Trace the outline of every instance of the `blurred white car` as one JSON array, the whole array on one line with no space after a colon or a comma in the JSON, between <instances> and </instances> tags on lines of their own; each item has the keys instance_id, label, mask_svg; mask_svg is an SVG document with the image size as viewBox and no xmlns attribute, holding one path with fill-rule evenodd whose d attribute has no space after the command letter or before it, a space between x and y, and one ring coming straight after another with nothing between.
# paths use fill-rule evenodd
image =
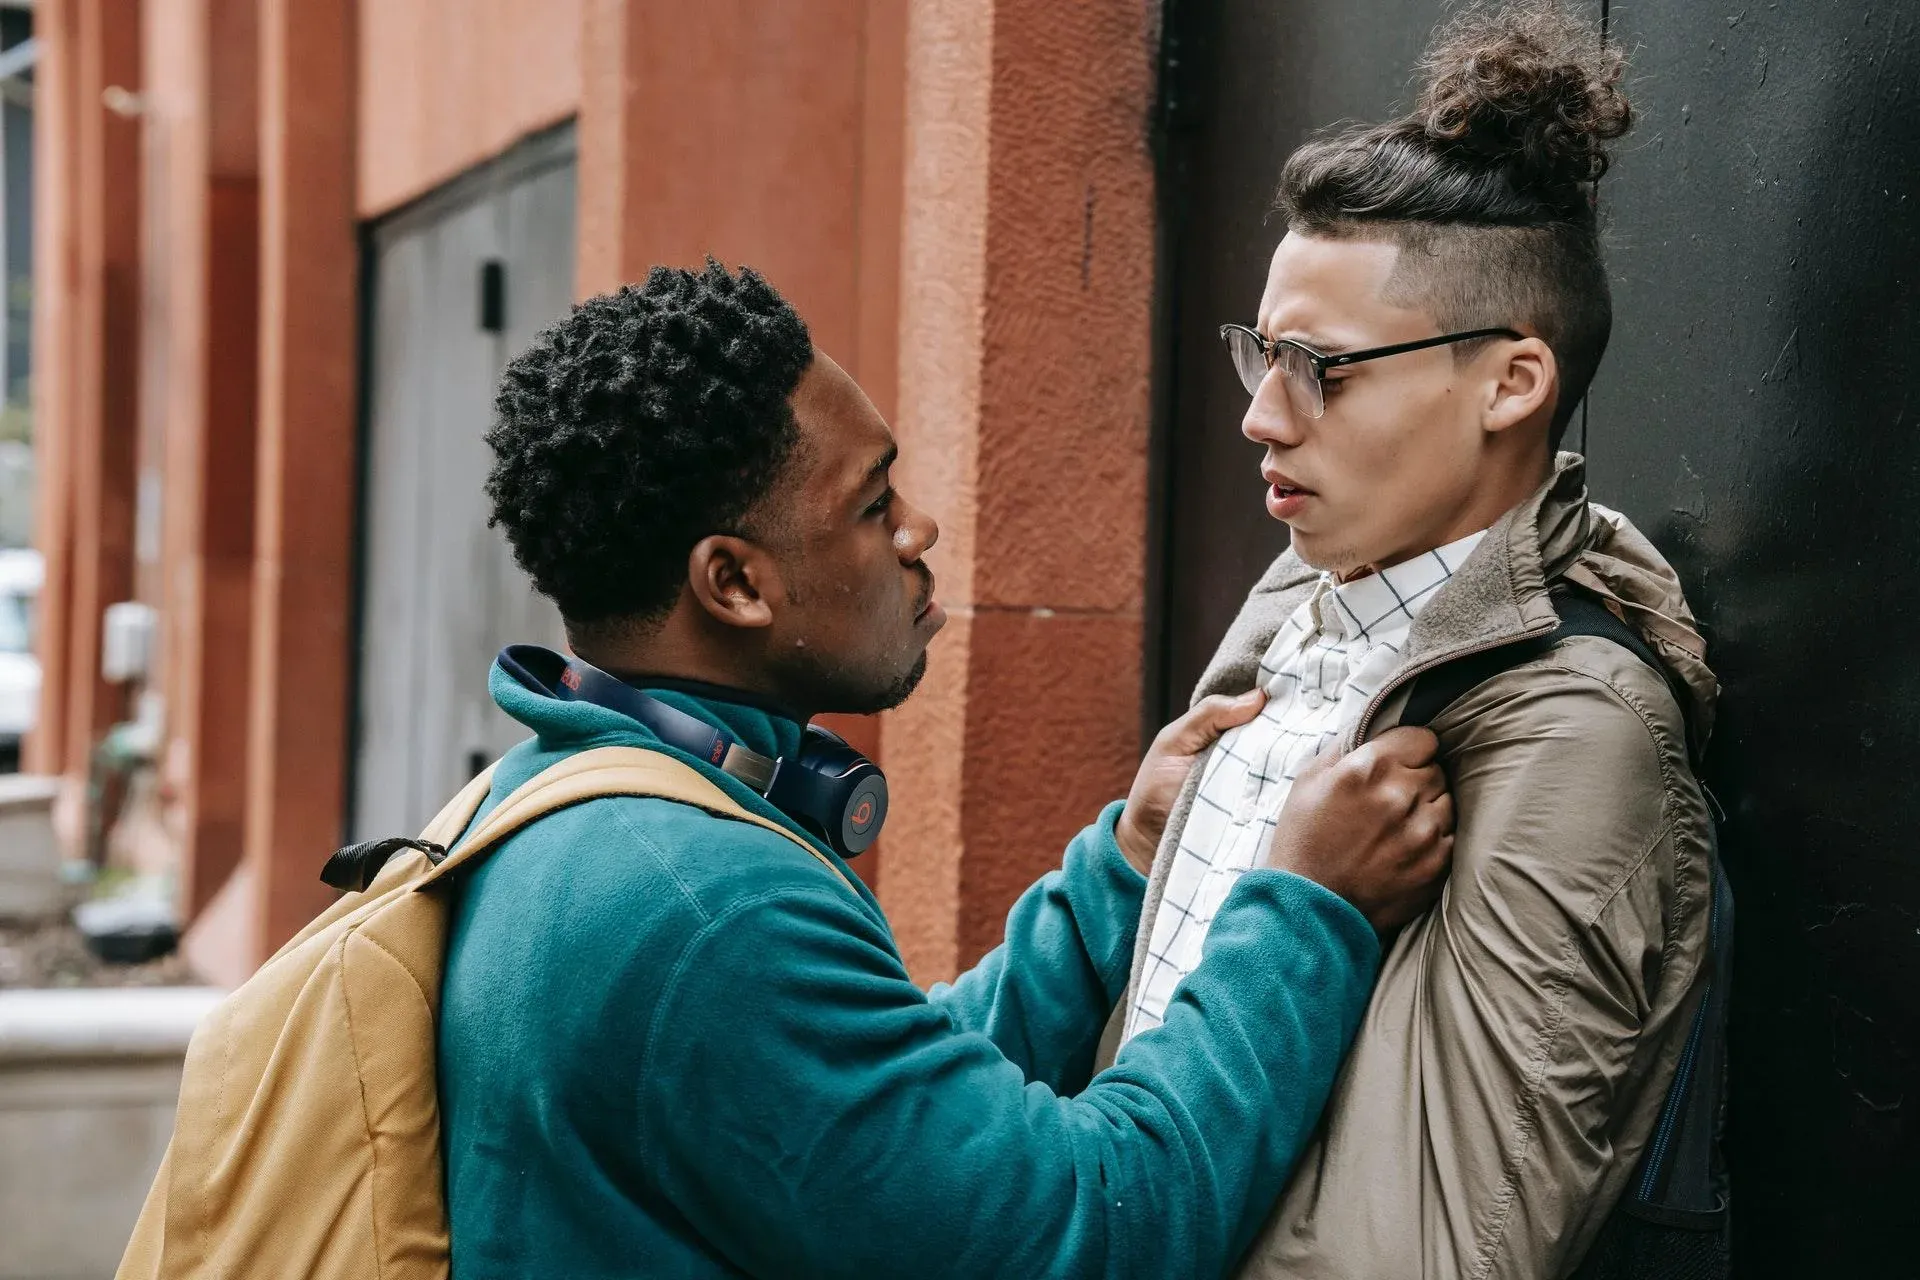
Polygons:
<instances>
[{"instance_id":1,"label":"blurred white car","mask_svg":"<svg viewBox=\"0 0 1920 1280\"><path fill-rule=\"evenodd\" d=\"M0 768L16 767L21 740L35 725L43 676L33 645L34 608L45 574L40 553L32 550L0 550Z\"/></svg>"}]
</instances>

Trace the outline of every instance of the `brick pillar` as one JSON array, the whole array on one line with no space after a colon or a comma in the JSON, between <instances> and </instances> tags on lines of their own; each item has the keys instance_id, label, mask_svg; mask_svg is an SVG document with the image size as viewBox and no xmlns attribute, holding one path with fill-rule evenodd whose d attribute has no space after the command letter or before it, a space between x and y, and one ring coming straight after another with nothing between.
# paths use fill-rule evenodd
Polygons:
<instances>
[{"instance_id":1,"label":"brick pillar","mask_svg":"<svg viewBox=\"0 0 1920 1280\"><path fill-rule=\"evenodd\" d=\"M62 647L43 695L43 715L61 717L57 766L68 778L70 797L85 779L91 749L101 733L127 713L124 691L99 679L102 614L106 606L131 596L133 581L134 474L137 443L141 176L139 121L105 106L111 90L116 102L131 103L141 87L140 0L74 0L71 34L73 91L55 110L73 109L54 147L72 147L74 253L70 327L53 356L71 365L71 377L58 380L49 431L60 458L51 477L67 510L54 512L53 585L49 641Z\"/></svg>"},{"instance_id":2,"label":"brick pillar","mask_svg":"<svg viewBox=\"0 0 1920 1280\"><path fill-rule=\"evenodd\" d=\"M165 205L156 224L169 256L149 269L165 272L164 311L148 334L164 388L151 388L163 426L162 614L165 630L162 682L168 715L162 771L179 833L182 909L189 921L200 913L241 861L248 754L248 683L254 512L259 228L257 71L259 43L255 0L148 0L150 153L155 161L149 196Z\"/></svg>"},{"instance_id":3,"label":"brick pillar","mask_svg":"<svg viewBox=\"0 0 1920 1280\"><path fill-rule=\"evenodd\" d=\"M78 281L77 184L77 78L79 0L40 0L34 13L35 31L41 50L35 71L35 218L32 383L36 483L35 542L45 561L46 578L39 601L37 646L42 667L43 695L36 727L27 744L23 767L33 773L59 774L66 758L66 689L68 685L73 522L72 503L75 326Z\"/></svg>"},{"instance_id":4,"label":"brick pillar","mask_svg":"<svg viewBox=\"0 0 1920 1280\"><path fill-rule=\"evenodd\" d=\"M940 518L944 535L932 558L952 622L936 644L926 686L904 707L884 717L883 750L894 793L882 897L911 970L920 981L948 978L1000 939L1005 911L1104 802L1124 794L1139 752L1154 217L1148 126L1154 52L1153 5L1130 0L1059 4L1044 0L913 0L909 11L898 428L903 491Z\"/></svg>"},{"instance_id":5,"label":"brick pillar","mask_svg":"<svg viewBox=\"0 0 1920 1280\"><path fill-rule=\"evenodd\" d=\"M341 840L346 775L357 408L357 284L360 266L355 220L356 6L343 0L260 0L260 202L258 401L249 737L244 853L257 925L254 962L268 954L333 898L316 877L324 858Z\"/></svg>"}]
</instances>

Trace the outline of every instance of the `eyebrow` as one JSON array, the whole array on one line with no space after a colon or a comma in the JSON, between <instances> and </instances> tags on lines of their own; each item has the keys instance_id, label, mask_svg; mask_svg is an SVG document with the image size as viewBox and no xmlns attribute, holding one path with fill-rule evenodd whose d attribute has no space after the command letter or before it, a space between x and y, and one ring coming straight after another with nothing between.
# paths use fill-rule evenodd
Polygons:
<instances>
[{"instance_id":1,"label":"eyebrow","mask_svg":"<svg viewBox=\"0 0 1920 1280\"><path fill-rule=\"evenodd\" d=\"M1292 341L1309 348L1320 355L1333 355L1340 354L1351 345L1314 334L1295 331L1281 334L1276 337L1269 335L1270 340L1278 340Z\"/></svg>"},{"instance_id":2,"label":"eyebrow","mask_svg":"<svg viewBox=\"0 0 1920 1280\"><path fill-rule=\"evenodd\" d=\"M862 481L863 488L887 472L896 461L899 455L899 448L897 443L888 448L884 454L878 459L868 471Z\"/></svg>"}]
</instances>

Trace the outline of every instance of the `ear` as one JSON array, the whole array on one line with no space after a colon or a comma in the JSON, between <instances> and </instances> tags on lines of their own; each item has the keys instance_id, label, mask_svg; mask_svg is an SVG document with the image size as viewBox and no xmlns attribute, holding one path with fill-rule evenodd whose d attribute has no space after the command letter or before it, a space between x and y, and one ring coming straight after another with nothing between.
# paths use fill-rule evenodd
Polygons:
<instances>
[{"instance_id":1,"label":"ear","mask_svg":"<svg viewBox=\"0 0 1920 1280\"><path fill-rule=\"evenodd\" d=\"M1554 408L1559 386L1557 362L1550 347L1536 336L1497 344L1486 355L1493 362L1483 417L1483 429L1489 432L1502 432L1542 416L1549 416Z\"/></svg>"},{"instance_id":2,"label":"ear","mask_svg":"<svg viewBox=\"0 0 1920 1280\"><path fill-rule=\"evenodd\" d=\"M772 599L784 598L784 587L772 557L761 547L733 535L710 535L695 545L688 559L688 583L693 596L710 616L725 625L743 628L761 628L772 624Z\"/></svg>"}]
</instances>

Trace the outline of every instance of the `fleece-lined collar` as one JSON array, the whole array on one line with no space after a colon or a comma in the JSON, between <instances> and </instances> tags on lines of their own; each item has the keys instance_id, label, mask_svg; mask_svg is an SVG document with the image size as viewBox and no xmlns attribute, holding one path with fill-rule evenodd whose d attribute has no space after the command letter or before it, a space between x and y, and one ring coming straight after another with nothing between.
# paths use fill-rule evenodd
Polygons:
<instances>
[{"instance_id":1,"label":"fleece-lined collar","mask_svg":"<svg viewBox=\"0 0 1920 1280\"><path fill-rule=\"evenodd\" d=\"M750 787L706 761L663 742L652 730L623 714L588 702L562 700L525 686L496 662L489 676L489 690L497 706L537 735L531 746L541 754L568 754L602 746L636 746L660 751L696 769L754 815L774 821L821 850L877 913L877 901L841 858L813 834ZM768 757L792 756L801 745L805 726L789 716L763 707L715 698L702 698L681 688L652 687L642 677L635 685L676 709L733 733L743 746Z\"/></svg>"}]
</instances>

